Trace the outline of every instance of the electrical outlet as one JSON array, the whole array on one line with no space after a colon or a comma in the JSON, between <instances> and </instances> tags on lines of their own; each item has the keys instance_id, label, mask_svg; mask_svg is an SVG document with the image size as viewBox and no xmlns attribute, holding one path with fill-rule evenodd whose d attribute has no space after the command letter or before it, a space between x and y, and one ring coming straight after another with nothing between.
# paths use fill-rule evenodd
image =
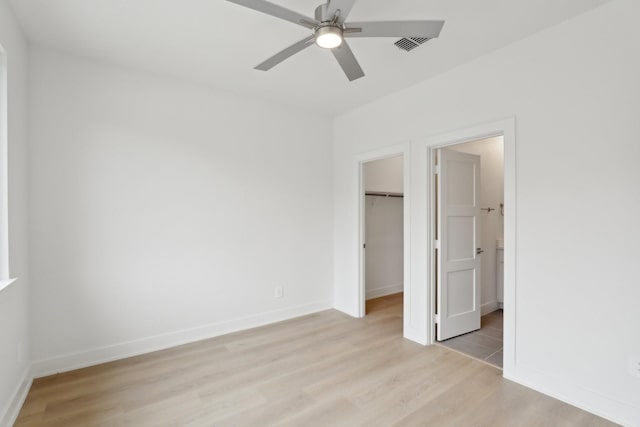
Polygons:
<instances>
[{"instance_id":1,"label":"electrical outlet","mask_svg":"<svg viewBox=\"0 0 640 427\"><path fill-rule=\"evenodd\" d=\"M284 296L284 288L281 286L279 286L275 288L275 298L283 298Z\"/></svg>"},{"instance_id":2,"label":"electrical outlet","mask_svg":"<svg viewBox=\"0 0 640 427\"><path fill-rule=\"evenodd\" d=\"M640 357L629 357L629 363L628 368L629 370L629 374L636 377L636 378L640 378Z\"/></svg>"}]
</instances>

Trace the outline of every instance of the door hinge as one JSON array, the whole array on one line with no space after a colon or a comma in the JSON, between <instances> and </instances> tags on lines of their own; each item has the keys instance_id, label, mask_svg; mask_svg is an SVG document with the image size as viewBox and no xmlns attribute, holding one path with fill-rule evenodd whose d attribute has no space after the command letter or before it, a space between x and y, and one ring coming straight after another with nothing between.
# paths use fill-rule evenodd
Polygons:
<instances>
[{"instance_id":1,"label":"door hinge","mask_svg":"<svg viewBox=\"0 0 640 427\"><path fill-rule=\"evenodd\" d=\"M366 249L366 243L363 243L363 249Z\"/></svg>"},{"instance_id":2,"label":"door hinge","mask_svg":"<svg viewBox=\"0 0 640 427\"><path fill-rule=\"evenodd\" d=\"M434 323L439 324L440 324L441 320L441 318L440 314L435 314L434 317Z\"/></svg>"},{"instance_id":3,"label":"door hinge","mask_svg":"<svg viewBox=\"0 0 640 427\"><path fill-rule=\"evenodd\" d=\"M440 240L435 240L434 243L434 249L440 250L441 249L440 246Z\"/></svg>"},{"instance_id":4,"label":"door hinge","mask_svg":"<svg viewBox=\"0 0 640 427\"><path fill-rule=\"evenodd\" d=\"M433 165L433 173L436 174L440 174L440 165Z\"/></svg>"}]
</instances>

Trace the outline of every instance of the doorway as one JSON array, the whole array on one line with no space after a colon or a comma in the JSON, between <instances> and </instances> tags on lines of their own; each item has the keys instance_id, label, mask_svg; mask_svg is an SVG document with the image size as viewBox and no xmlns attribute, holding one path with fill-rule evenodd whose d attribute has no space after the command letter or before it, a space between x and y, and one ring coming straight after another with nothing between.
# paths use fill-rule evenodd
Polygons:
<instances>
[{"instance_id":1,"label":"doorway","mask_svg":"<svg viewBox=\"0 0 640 427\"><path fill-rule=\"evenodd\" d=\"M434 254L436 250L436 231L433 208L436 202L435 185L435 175L433 174L435 149L497 136L503 136L504 158L504 262L503 359L503 377L513 379L516 375L517 358L516 347L517 326L516 321L518 305L517 301L517 229L516 225L517 211L517 168L516 119L513 117L500 120L483 123L431 136L416 142L412 149L412 170L417 171L410 194L427 194L421 203L417 203L413 213L414 223L411 228L420 236L420 227L423 223L425 240L418 239L417 244L411 246L411 255L412 265L416 265L409 280L411 293L420 289L418 281L422 281L421 272L427 273L424 279L427 294L425 298L409 298L409 304L416 304L417 308L424 307L426 328L425 333L426 344L437 344L436 333L437 318L436 313L436 260ZM417 265L420 260L424 260L424 265ZM424 306L417 305L424 302Z\"/></svg>"},{"instance_id":2,"label":"doorway","mask_svg":"<svg viewBox=\"0 0 640 427\"><path fill-rule=\"evenodd\" d=\"M504 137L500 135L451 145L432 148L432 157L434 164L433 191L435 195L432 214L433 227L436 244L433 251L435 294L433 310L436 314L436 339L439 344L497 367L503 367L504 243Z\"/></svg>"},{"instance_id":3,"label":"doorway","mask_svg":"<svg viewBox=\"0 0 640 427\"><path fill-rule=\"evenodd\" d=\"M365 316L375 313L377 317L385 313L402 319L404 292L404 159L402 154L362 163L363 189L363 210L364 228L363 251L364 269L363 274Z\"/></svg>"},{"instance_id":4,"label":"doorway","mask_svg":"<svg viewBox=\"0 0 640 427\"><path fill-rule=\"evenodd\" d=\"M504 326L503 375L508 378L515 377L516 357L517 266L516 221L517 216L516 179L516 120L512 117L471 126L355 155L349 187L343 192L346 197L340 202L349 204L350 215L348 227L342 228L335 232L346 233L345 239L350 245L339 248L341 258L337 258L340 282L335 296L341 310L356 317L365 317L365 291L364 190L363 169L366 162L402 154L404 159L404 250L403 337L423 345L436 344L435 287L435 264L433 254L435 245L432 208L434 204L433 177L431 173L433 148L441 147L496 136L504 136Z\"/></svg>"}]
</instances>

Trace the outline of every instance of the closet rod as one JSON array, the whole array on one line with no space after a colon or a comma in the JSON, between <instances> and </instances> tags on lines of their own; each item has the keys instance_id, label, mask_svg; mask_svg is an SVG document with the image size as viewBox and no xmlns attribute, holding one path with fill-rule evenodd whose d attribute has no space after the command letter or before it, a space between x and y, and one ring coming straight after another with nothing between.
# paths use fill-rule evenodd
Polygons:
<instances>
[{"instance_id":1,"label":"closet rod","mask_svg":"<svg viewBox=\"0 0 640 427\"><path fill-rule=\"evenodd\" d=\"M373 192L366 192L365 195L368 196L373 196L390 197L394 197L403 198L403 194L399 193L391 193Z\"/></svg>"}]
</instances>

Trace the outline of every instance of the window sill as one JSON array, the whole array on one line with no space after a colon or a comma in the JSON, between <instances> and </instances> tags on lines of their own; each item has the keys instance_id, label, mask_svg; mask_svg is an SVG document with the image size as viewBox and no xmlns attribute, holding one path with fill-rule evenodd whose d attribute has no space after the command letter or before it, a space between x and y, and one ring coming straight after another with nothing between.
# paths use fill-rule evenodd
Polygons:
<instances>
[{"instance_id":1,"label":"window sill","mask_svg":"<svg viewBox=\"0 0 640 427\"><path fill-rule=\"evenodd\" d=\"M15 281L18 279L16 278L10 278L12 279L0 280L0 292L1 292L8 287Z\"/></svg>"}]
</instances>

